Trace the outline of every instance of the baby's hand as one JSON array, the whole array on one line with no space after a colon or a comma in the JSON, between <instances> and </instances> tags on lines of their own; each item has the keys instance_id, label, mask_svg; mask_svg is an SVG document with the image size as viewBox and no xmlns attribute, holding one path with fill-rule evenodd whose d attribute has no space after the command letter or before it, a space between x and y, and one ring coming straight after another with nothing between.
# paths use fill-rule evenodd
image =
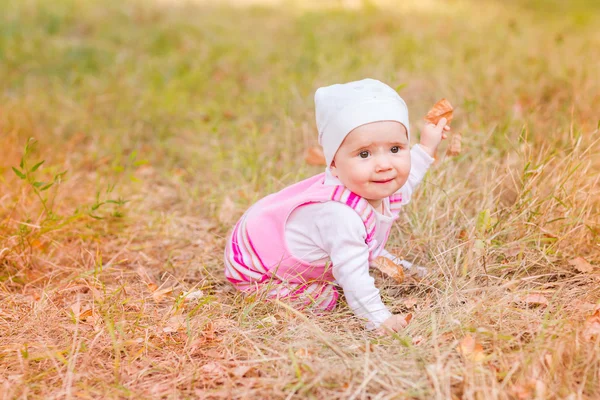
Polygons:
<instances>
[{"instance_id":1,"label":"baby's hand","mask_svg":"<svg viewBox=\"0 0 600 400\"><path fill-rule=\"evenodd\" d=\"M448 119L444 118L441 118L437 125L430 123L426 123L421 133L420 146L433 158L438 146L442 140L447 138L446 132L450 130L450 126L446 124Z\"/></svg>"},{"instance_id":2,"label":"baby's hand","mask_svg":"<svg viewBox=\"0 0 600 400\"><path fill-rule=\"evenodd\" d=\"M404 328L408 325L408 321L407 316L398 314L393 315L383 322L383 324L375 331L378 336L383 336L387 334L391 334L399 331Z\"/></svg>"}]
</instances>

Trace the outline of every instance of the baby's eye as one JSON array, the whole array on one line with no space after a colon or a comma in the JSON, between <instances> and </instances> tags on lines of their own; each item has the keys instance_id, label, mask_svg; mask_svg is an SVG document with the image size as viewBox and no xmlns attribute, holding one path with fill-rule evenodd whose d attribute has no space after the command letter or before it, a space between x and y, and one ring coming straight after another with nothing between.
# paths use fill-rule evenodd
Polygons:
<instances>
[{"instance_id":1,"label":"baby's eye","mask_svg":"<svg viewBox=\"0 0 600 400\"><path fill-rule=\"evenodd\" d=\"M394 153L398 153L400 149L399 146L394 146L391 148L391 152Z\"/></svg>"},{"instance_id":2,"label":"baby's eye","mask_svg":"<svg viewBox=\"0 0 600 400\"><path fill-rule=\"evenodd\" d=\"M369 152L367 151L363 151L359 153L359 156L364 159L364 158L368 158L369 154Z\"/></svg>"}]
</instances>

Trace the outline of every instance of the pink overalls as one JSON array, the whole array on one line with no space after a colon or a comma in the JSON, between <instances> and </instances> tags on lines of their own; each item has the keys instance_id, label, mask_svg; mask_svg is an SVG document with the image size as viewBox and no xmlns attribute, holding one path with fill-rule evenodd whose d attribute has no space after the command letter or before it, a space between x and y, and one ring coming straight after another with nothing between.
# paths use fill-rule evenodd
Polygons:
<instances>
[{"instance_id":1,"label":"pink overalls","mask_svg":"<svg viewBox=\"0 0 600 400\"><path fill-rule=\"evenodd\" d=\"M375 211L367 200L355 194L343 186L324 185L325 174L322 173L290 186L259 201L248 210L237 223L225 246L225 276L238 289L245 292L256 291L266 289L268 298L300 300L306 305L310 304L319 309L330 310L335 307L339 294L335 286L330 264L318 265L311 265L293 256L287 246L285 239L285 225L290 215L297 207L316 202L337 201L350 207L357 212L364 224L367 235L365 241L369 248L369 261L375 260L387 241L390 229L386 233L384 242L378 244L375 239ZM389 202L389 206L394 218L398 218L401 202L401 194L395 194L384 200Z\"/></svg>"}]
</instances>

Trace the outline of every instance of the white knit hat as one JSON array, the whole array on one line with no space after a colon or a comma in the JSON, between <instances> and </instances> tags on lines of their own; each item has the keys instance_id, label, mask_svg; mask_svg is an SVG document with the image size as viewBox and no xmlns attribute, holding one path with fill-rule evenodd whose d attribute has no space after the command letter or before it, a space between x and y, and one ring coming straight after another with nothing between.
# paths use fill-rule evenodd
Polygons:
<instances>
[{"instance_id":1,"label":"white knit hat","mask_svg":"<svg viewBox=\"0 0 600 400\"><path fill-rule=\"evenodd\" d=\"M387 85L377 80L371 79L362 80L341 84L336 84L318 89L315 94L316 121L319 134L319 142L323 148L328 168L329 167L338 149L349 132L359 126L378 121L397 121L404 125L410 138L408 111L406 104L396 91Z\"/></svg>"}]
</instances>

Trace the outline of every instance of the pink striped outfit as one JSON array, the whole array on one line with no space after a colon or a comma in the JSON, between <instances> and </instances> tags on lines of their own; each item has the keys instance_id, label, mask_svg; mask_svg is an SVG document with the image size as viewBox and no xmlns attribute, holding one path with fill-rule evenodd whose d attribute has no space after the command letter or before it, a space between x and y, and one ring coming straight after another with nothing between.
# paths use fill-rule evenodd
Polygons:
<instances>
[{"instance_id":1,"label":"pink striped outfit","mask_svg":"<svg viewBox=\"0 0 600 400\"><path fill-rule=\"evenodd\" d=\"M268 298L289 299L318 309L333 310L340 295L336 288L331 264L312 265L296 257L290 252L285 239L285 225L291 213L297 208L310 203L334 201L344 204L353 209L360 217L365 227L367 235L365 241L369 249L369 261L375 259L383 249L388 237L390 229L385 233L385 240L378 244L376 239L376 231L375 211L367 200L357 195L341 185L325 185L325 172L295 184L262 199L250 208L237 223L228 239L225 250L225 276L238 289L244 292L261 291L266 290ZM388 202L393 218L397 219L401 206L402 196L397 193L384 200Z\"/></svg>"}]
</instances>

